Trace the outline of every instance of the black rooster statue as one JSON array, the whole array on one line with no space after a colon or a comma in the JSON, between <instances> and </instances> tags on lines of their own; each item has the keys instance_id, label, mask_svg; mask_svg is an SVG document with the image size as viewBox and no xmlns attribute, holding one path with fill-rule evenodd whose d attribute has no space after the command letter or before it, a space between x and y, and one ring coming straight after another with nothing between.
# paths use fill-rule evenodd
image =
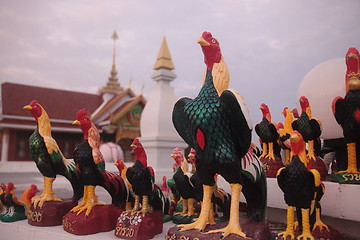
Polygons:
<instances>
[{"instance_id":1,"label":"black rooster statue","mask_svg":"<svg viewBox=\"0 0 360 240\"><path fill-rule=\"evenodd\" d=\"M180 225L182 230L197 229L203 231L208 224L212 205L211 198L214 192L215 181L214 176L218 173L231 185L231 196L230 219L226 228L209 231L208 233L221 232L223 237L233 234L245 237L246 235L242 230L240 224L239 207L240 195L243 185L243 181L241 173L241 159L247 152L250 146L251 140L251 125L247 118L248 114L244 103L242 99L238 99L233 92L227 89L227 82L222 90L218 90L223 83L222 79L218 79L213 76L214 64L220 64L223 60L218 41L208 32L204 32L198 42L201 46L204 56L206 67L206 72L205 81L196 99L182 98L176 102L173 111L173 123L177 131L189 146L195 149L197 153L196 165L196 169L203 183L203 190L204 194L203 198L201 211L198 219L193 223L186 225Z\"/></svg>"},{"instance_id":2,"label":"black rooster statue","mask_svg":"<svg viewBox=\"0 0 360 240\"><path fill-rule=\"evenodd\" d=\"M347 156L348 162L347 167L344 171L340 171L337 175L337 179L342 183L355 183L360 184L360 180L355 181L359 178L359 165L360 159L358 159L359 154L358 152L360 141L360 75L360 55L356 48L350 48L346 55L346 63L347 67L346 80L346 87L347 91L345 97L346 98L338 97L333 100L332 109L337 122L342 127L347 149ZM343 181L343 176L350 181ZM353 176L357 174L357 178Z\"/></svg>"},{"instance_id":3,"label":"black rooster statue","mask_svg":"<svg viewBox=\"0 0 360 240\"><path fill-rule=\"evenodd\" d=\"M330 230L328 226L322 222L320 217L321 211L320 201L324 193L325 188L320 179L320 173L314 169L308 169L308 164L310 160L306 157L305 142L302 136L298 131L294 131L290 136L291 156L292 154L291 162L283 168L278 171L277 179L279 187L284 193L284 197L285 201L288 206L287 213L287 224L286 231L279 234L278 240L282 239L285 240L289 237L293 240L298 233L295 231L294 212L296 210L297 217L299 224L299 229L300 233L297 239L310 239L315 240L314 235L316 235L316 239L336 239L337 231L332 229Z\"/></svg>"}]
</instances>

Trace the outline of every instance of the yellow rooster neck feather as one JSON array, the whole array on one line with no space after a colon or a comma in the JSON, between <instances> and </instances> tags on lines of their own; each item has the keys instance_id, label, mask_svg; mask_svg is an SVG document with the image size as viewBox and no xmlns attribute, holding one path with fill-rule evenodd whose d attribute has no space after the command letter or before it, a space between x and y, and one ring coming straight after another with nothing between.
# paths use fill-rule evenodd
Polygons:
<instances>
[{"instance_id":1,"label":"yellow rooster neck feather","mask_svg":"<svg viewBox=\"0 0 360 240\"><path fill-rule=\"evenodd\" d=\"M223 91L227 90L230 82L230 78L229 71L225 62L223 58L222 57L219 63L215 63L213 66L212 72L213 80L214 85L217 91L219 96L220 96ZM203 80L202 85L205 83L207 69L205 67L205 71Z\"/></svg>"},{"instance_id":2,"label":"yellow rooster neck feather","mask_svg":"<svg viewBox=\"0 0 360 240\"><path fill-rule=\"evenodd\" d=\"M50 121L48 115L45 110L44 110L42 106L41 107L42 113L40 117L38 119L38 128L39 134L43 137L47 136L50 137L51 137L51 126Z\"/></svg>"}]
</instances>

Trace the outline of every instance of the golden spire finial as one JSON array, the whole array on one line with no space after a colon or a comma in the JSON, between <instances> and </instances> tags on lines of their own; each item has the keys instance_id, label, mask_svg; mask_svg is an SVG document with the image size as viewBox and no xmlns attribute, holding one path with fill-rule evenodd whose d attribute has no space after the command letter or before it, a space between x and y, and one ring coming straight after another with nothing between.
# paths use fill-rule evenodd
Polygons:
<instances>
[{"instance_id":1,"label":"golden spire finial","mask_svg":"<svg viewBox=\"0 0 360 240\"><path fill-rule=\"evenodd\" d=\"M114 41L113 52L113 68L115 68L115 64L116 50L116 40L120 38L118 36L116 31L116 29L111 37Z\"/></svg>"},{"instance_id":2,"label":"golden spire finial","mask_svg":"<svg viewBox=\"0 0 360 240\"><path fill-rule=\"evenodd\" d=\"M106 85L100 89L99 90L100 93L114 93L116 94L122 91L123 89L118 82L117 73L115 62L116 56L116 40L120 38L118 36L115 30L111 37L114 41L113 52L113 60L110 76Z\"/></svg>"},{"instance_id":3,"label":"golden spire finial","mask_svg":"<svg viewBox=\"0 0 360 240\"><path fill-rule=\"evenodd\" d=\"M169 49L167 45L166 39L164 36L163 39L158 55L155 63L153 69L156 70L160 69L161 68L165 68L171 70L172 70L175 68L173 63L172 60Z\"/></svg>"}]
</instances>

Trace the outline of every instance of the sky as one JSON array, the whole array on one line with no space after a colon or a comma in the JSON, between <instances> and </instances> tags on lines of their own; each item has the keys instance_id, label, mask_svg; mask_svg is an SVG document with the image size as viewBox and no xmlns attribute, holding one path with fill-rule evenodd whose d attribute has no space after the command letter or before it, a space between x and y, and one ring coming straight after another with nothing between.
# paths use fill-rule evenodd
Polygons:
<instances>
[{"instance_id":1,"label":"sky","mask_svg":"<svg viewBox=\"0 0 360 240\"><path fill-rule=\"evenodd\" d=\"M204 31L210 31L220 43L222 53L230 72L230 88L237 90L247 102L252 120L254 124L261 121L260 103L265 103L269 106L274 122L283 121L282 111L285 106L292 108L296 107L298 89L302 80L309 71L317 65L329 59L344 57L349 47L360 47L360 0L301 0L215 0L211 1L121 0L66 0L58 1L36 0L29 1L11 0L0 0L0 83L9 82L83 92L94 93L105 84L109 76L112 62L113 46L112 33L116 30L119 37L116 43L116 63L120 85L127 88L131 79L131 87L138 95L144 82L143 95L148 97L155 83L151 77L154 65L163 37L165 37L174 63L177 77L172 83L177 97L187 96L195 97L200 89L205 65L201 48L196 42Z\"/></svg>"}]
</instances>

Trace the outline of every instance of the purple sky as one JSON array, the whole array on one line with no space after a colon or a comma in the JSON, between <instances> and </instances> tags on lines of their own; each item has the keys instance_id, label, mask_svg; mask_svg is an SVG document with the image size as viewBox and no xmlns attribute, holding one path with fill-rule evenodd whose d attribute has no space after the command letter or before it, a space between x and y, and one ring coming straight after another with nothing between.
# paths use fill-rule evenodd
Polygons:
<instances>
[{"instance_id":1,"label":"purple sky","mask_svg":"<svg viewBox=\"0 0 360 240\"><path fill-rule=\"evenodd\" d=\"M111 67L113 43L110 37L115 29L118 33L117 50L117 65L119 81L123 87L127 87L131 77L133 90L139 94L141 86L145 81L144 95L148 97L154 83L151 77L155 61L163 36L165 36L175 65L175 72L178 76L172 84L178 97L186 95L194 98L200 90L204 67L202 51L196 41L205 30L211 32L220 42L223 55L230 69L231 80L230 87L237 90L247 102L254 124L261 120L259 105L264 102L268 104L275 122L283 121L281 113L284 106L291 108L296 106L296 94L300 83L306 74L319 63L332 58L344 57L348 47L360 47L360 30L359 23L360 1L354 0L341 1L335 0L305 0L301 1L289 0L251 0L237 1L233 0L195 1L137 1L127 0L117 1L103 0L56 1L36 0L29 2L17 0L2 1L0 11L0 44L1 48L0 69L0 81L21 83L47 87L94 93L106 83Z\"/></svg>"}]
</instances>

